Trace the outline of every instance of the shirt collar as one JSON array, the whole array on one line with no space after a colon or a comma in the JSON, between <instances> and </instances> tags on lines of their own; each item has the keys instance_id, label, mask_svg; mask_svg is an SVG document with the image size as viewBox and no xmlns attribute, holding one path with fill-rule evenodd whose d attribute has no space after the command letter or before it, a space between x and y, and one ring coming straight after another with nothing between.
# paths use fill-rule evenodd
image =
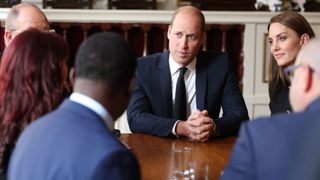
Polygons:
<instances>
[{"instance_id":1,"label":"shirt collar","mask_svg":"<svg viewBox=\"0 0 320 180\"><path fill-rule=\"evenodd\" d=\"M178 63L177 64L170 53L169 58L169 65L171 76L172 76L176 73L177 73L180 67L181 67ZM195 71L196 63L197 59L195 56L195 58L190 64L185 67L187 67L189 71Z\"/></svg>"},{"instance_id":2,"label":"shirt collar","mask_svg":"<svg viewBox=\"0 0 320 180\"><path fill-rule=\"evenodd\" d=\"M70 101L71 100L80 104L90 109L99 115L103 120L107 127L111 130L115 129L114 128L114 123L113 119L105 108L98 102L90 97L79 93L73 92L70 97Z\"/></svg>"}]
</instances>

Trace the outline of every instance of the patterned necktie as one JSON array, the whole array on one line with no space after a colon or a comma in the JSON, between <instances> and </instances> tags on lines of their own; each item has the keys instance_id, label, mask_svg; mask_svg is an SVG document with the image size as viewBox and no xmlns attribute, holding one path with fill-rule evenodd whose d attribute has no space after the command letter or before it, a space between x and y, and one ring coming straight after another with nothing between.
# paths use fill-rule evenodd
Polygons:
<instances>
[{"instance_id":1,"label":"patterned necktie","mask_svg":"<svg viewBox=\"0 0 320 180\"><path fill-rule=\"evenodd\" d=\"M187 105L186 98L186 91L184 79L184 75L187 70L187 68L186 67L182 67L178 69L180 70L179 76L177 81L175 99L175 111L174 118L178 119L179 120L186 120L186 109Z\"/></svg>"}]
</instances>

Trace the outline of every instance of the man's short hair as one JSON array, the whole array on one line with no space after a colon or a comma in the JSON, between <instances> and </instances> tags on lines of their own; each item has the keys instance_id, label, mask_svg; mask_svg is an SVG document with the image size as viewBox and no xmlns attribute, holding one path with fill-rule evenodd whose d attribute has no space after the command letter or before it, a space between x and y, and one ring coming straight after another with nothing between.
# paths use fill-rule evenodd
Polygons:
<instances>
[{"instance_id":1,"label":"man's short hair","mask_svg":"<svg viewBox=\"0 0 320 180\"><path fill-rule=\"evenodd\" d=\"M192 13L199 18L201 26L201 31L202 33L205 32L205 17L201 10L193 6L185 6L178 8L173 14L171 20L170 25L173 25L175 19L178 14L182 11L188 8L191 9L193 9Z\"/></svg>"},{"instance_id":2,"label":"man's short hair","mask_svg":"<svg viewBox=\"0 0 320 180\"><path fill-rule=\"evenodd\" d=\"M128 42L124 38L119 35L115 33L109 32L100 32L102 33L97 33L91 36L85 41L81 45L78 50L76 57L75 65L77 78L83 78L100 81L104 81L108 85L111 90L115 90L118 88L122 88L127 87L134 74L136 63L136 57L132 48Z\"/></svg>"}]
</instances>

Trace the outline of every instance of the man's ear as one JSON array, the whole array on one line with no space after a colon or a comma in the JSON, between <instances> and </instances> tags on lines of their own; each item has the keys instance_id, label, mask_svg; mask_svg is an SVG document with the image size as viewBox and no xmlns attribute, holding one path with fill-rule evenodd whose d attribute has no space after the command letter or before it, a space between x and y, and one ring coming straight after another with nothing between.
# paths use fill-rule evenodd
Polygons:
<instances>
[{"instance_id":1,"label":"man's ear","mask_svg":"<svg viewBox=\"0 0 320 180\"><path fill-rule=\"evenodd\" d=\"M302 78L301 79L303 83L303 90L304 92L308 92L312 87L313 79L313 73L311 68L307 65L304 65L300 68L302 68L302 76L301 74Z\"/></svg>"},{"instance_id":2,"label":"man's ear","mask_svg":"<svg viewBox=\"0 0 320 180\"><path fill-rule=\"evenodd\" d=\"M207 39L206 34L204 31L202 34L202 38L201 36L202 40L201 39L202 42L201 43L203 47L206 43L205 44L206 40L206 37Z\"/></svg>"},{"instance_id":3,"label":"man's ear","mask_svg":"<svg viewBox=\"0 0 320 180\"><path fill-rule=\"evenodd\" d=\"M69 71L69 81L73 89L74 85L76 76L75 68L73 67L71 67Z\"/></svg>"},{"instance_id":4,"label":"man's ear","mask_svg":"<svg viewBox=\"0 0 320 180\"><path fill-rule=\"evenodd\" d=\"M128 90L129 91L127 91L130 96L132 92L132 90L133 90L136 78L134 77L132 77L129 83Z\"/></svg>"},{"instance_id":5,"label":"man's ear","mask_svg":"<svg viewBox=\"0 0 320 180\"><path fill-rule=\"evenodd\" d=\"M7 47L9 45L13 38L13 35L12 31L8 30L5 30L4 35L5 46Z\"/></svg>"},{"instance_id":6,"label":"man's ear","mask_svg":"<svg viewBox=\"0 0 320 180\"><path fill-rule=\"evenodd\" d=\"M302 45L306 44L309 40L310 39L309 35L305 33L305 34L302 35L300 39L300 45Z\"/></svg>"},{"instance_id":7,"label":"man's ear","mask_svg":"<svg viewBox=\"0 0 320 180\"><path fill-rule=\"evenodd\" d=\"M170 24L168 27L167 34L167 38L170 39L170 37L169 37L171 32L172 26Z\"/></svg>"}]
</instances>

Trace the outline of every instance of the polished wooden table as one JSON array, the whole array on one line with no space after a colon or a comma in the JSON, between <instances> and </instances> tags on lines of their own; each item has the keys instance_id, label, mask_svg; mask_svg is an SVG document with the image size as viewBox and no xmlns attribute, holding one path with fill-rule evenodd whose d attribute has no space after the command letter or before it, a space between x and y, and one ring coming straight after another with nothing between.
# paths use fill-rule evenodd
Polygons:
<instances>
[{"instance_id":1,"label":"polished wooden table","mask_svg":"<svg viewBox=\"0 0 320 180\"><path fill-rule=\"evenodd\" d=\"M173 163L173 147L176 146L192 147L192 158L196 174L196 179L208 179L213 180L218 179L220 175L227 163L234 143L236 139L236 136L222 139L213 140L203 143L199 143L191 142L185 139L174 139L162 138L154 136L141 134L123 134L119 139L131 147L133 152L136 156L140 164L141 174L143 180L168 180L172 177Z\"/></svg>"}]
</instances>

